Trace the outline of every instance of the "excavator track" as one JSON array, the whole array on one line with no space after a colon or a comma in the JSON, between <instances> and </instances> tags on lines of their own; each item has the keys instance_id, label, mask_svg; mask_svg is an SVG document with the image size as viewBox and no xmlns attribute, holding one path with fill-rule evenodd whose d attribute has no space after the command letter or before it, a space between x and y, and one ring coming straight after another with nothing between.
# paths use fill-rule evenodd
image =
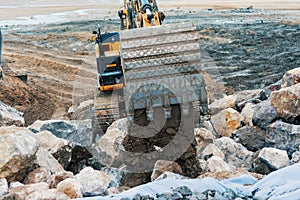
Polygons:
<instances>
[{"instance_id":1,"label":"excavator track","mask_svg":"<svg viewBox=\"0 0 300 200\"><path fill-rule=\"evenodd\" d=\"M109 126L116 120L120 118L119 109L119 93L118 91L114 92L108 91L110 92L103 92L97 91L97 92L94 97L94 130L98 132L95 134L98 134L103 135L106 131ZM94 133L94 137L96 136Z\"/></svg>"}]
</instances>

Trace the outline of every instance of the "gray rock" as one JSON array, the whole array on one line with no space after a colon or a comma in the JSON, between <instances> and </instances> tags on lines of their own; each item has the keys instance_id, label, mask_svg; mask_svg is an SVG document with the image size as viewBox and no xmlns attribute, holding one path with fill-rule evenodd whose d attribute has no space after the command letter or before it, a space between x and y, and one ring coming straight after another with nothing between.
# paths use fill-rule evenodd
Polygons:
<instances>
[{"instance_id":1,"label":"gray rock","mask_svg":"<svg viewBox=\"0 0 300 200\"><path fill-rule=\"evenodd\" d=\"M179 193L185 198L189 198L187 197L192 195L192 191L186 186L180 186L182 187L178 187L173 190L173 192L178 193Z\"/></svg>"},{"instance_id":2,"label":"gray rock","mask_svg":"<svg viewBox=\"0 0 300 200\"><path fill-rule=\"evenodd\" d=\"M222 193L222 196L227 200L236 200L237 196L237 195L233 190L229 189L226 190L226 191Z\"/></svg>"},{"instance_id":3,"label":"gray rock","mask_svg":"<svg viewBox=\"0 0 300 200\"><path fill-rule=\"evenodd\" d=\"M78 107L74 105L73 106L69 108L68 113L70 117L70 119L79 120L92 119L93 115L93 111L94 101L92 100L86 100L88 101L81 102Z\"/></svg>"},{"instance_id":4,"label":"gray rock","mask_svg":"<svg viewBox=\"0 0 300 200\"><path fill-rule=\"evenodd\" d=\"M212 120L207 120L209 119L203 121L203 123L202 128L206 129L206 130L211 132L214 136L215 137L219 137L219 134L218 134L213 126L212 122L210 121Z\"/></svg>"},{"instance_id":5,"label":"gray rock","mask_svg":"<svg viewBox=\"0 0 300 200\"><path fill-rule=\"evenodd\" d=\"M161 193L163 194L158 194L157 196L157 200L178 200L183 199L183 196L179 193Z\"/></svg>"},{"instance_id":6,"label":"gray rock","mask_svg":"<svg viewBox=\"0 0 300 200\"><path fill-rule=\"evenodd\" d=\"M69 122L75 127L75 128L77 132L79 139L80 140L73 142L71 139L70 141L74 143L78 144L81 146L86 147L90 145L91 145L92 141L93 134L92 121L91 119L86 119L88 120L73 120Z\"/></svg>"},{"instance_id":7,"label":"gray rock","mask_svg":"<svg viewBox=\"0 0 300 200\"><path fill-rule=\"evenodd\" d=\"M107 167L103 167L105 168L101 168L101 172L102 171L110 177L111 181L109 184L108 188L115 187L121 187L122 185L122 183L123 171L120 170L115 168Z\"/></svg>"},{"instance_id":8,"label":"gray rock","mask_svg":"<svg viewBox=\"0 0 300 200\"><path fill-rule=\"evenodd\" d=\"M293 152L297 151L300 144L300 125L295 125L289 124L281 121L277 121L269 125L268 129L266 133L266 143L268 146L287 151L289 156L291 156Z\"/></svg>"},{"instance_id":9,"label":"gray rock","mask_svg":"<svg viewBox=\"0 0 300 200\"><path fill-rule=\"evenodd\" d=\"M286 151L273 148L263 148L259 153L258 157L257 158L254 163L254 171L258 173L265 174L266 174L269 172L271 172L287 166L289 165L289 158ZM262 170L263 168L263 171L259 171Z\"/></svg>"},{"instance_id":10,"label":"gray rock","mask_svg":"<svg viewBox=\"0 0 300 200\"><path fill-rule=\"evenodd\" d=\"M271 104L270 100L266 100L258 104L257 105L254 109L255 109L252 121L253 123L253 125L266 130L269 125L270 124L276 120L279 117L276 111L276 110Z\"/></svg>"},{"instance_id":11,"label":"gray rock","mask_svg":"<svg viewBox=\"0 0 300 200\"><path fill-rule=\"evenodd\" d=\"M53 120L41 121L39 120L27 128L33 132L36 133L44 131L49 131L56 136L56 137L65 139L69 141L73 144L76 144L82 146L88 146L91 144L92 140L92 121L90 120L77 121Z\"/></svg>"},{"instance_id":12,"label":"gray rock","mask_svg":"<svg viewBox=\"0 0 300 200\"><path fill-rule=\"evenodd\" d=\"M281 89L282 81L283 80L279 80L279 81L268 86L263 89L260 93L260 98L261 100L265 100L269 99L269 96L270 98L272 92L277 91Z\"/></svg>"},{"instance_id":13,"label":"gray rock","mask_svg":"<svg viewBox=\"0 0 300 200\"><path fill-rule=\"evenodd\" d=\"M92 125L91 120L77 121L53 120L46 121L37 121L27 128L38 135L37 136L41 139L43 145L44 138L52 137L54 142L55 143L48 143L44 146L48 149L50 148L54 155L63 166L67 170L72 172L77 173L87 165L88 159L92 157L92 155L88 149L90 147L92 140ZM53 135L49 134L50 131ZM42 134L46 131L46 133Z\"/></svg>"},{"instance_id":14,"label":"gray rock","mask_svg":"<svg viewBox=\"0 0 300 200\"><path fill-rule=\"evenodd\" d=\"M9 106L5 104L1 101L0 102L0 126L8 126L13 125L20 126L24 126L25 122L24 118L24 114Z\"/></svg>"},{"instance_id":15,"label":"gray rock","mask_svg":"<svg viewBox=\"0 0 300 200\"><path fill-rule=\"evenodd\" d=\"M253 152L247 150L244 146L239 143L235 142L232 138L223 137L215 140L214 144L222 151L225 156L225 162L230 165L236 168L244 168L249 169L251 168L251 164L254 158L254 156Z\"/></svg>"},{"instance_id":16,"label":"gray rock","mask_svg":"<svg viewBox=\"0 0 300 200\"><path fill-rule=\"evenodd\" d=\"M265 138L266 136L266 131L256 127L252 126L253 127L243 127L239 129L234 133L237 138L237 141L247 148L250 151L254 151L254 152L261 149L266 146Z\"/></svg>"}]
</instances>

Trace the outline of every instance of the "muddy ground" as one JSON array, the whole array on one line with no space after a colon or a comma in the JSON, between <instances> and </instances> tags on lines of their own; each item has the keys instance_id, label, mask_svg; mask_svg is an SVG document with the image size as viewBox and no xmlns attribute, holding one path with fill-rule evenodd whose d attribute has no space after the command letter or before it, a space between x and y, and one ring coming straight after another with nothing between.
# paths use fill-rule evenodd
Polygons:
<instances>
[{"instance_id":1,"label":"muddy ground","mask_svg":"<svg viewBox=\"0 0 300 200\"><path fill-rule=\"evenodd\" d=\"M6 71L10 70L17 74L28 74L27 84L19 83L15 86L16 82L12 79L0 82L1 87L0 98L4 102L17 108L25 113L26 124L30 124L37 119L68 118L67 113L69 107L93 98L97 86L95 58L93 44L88 41L99 23L105 30L119 30L119 20L114 17L103 20L78 20L62 23L44 24L25 26L6 26L2 29L4 37L4 53L3 57L7 65ZM205 10L179 9L172 9L165 12L167 16L165 23L174 23L184 21L193 21L197 27L200 35L200 42L202 57L202 69L210 74L213 80L224 85L226 89L223 93L229 93L242 90L260 88L275 82L281 78L285 71L300 66L300 10L261 10L249 7L240 9L224 10L217 10L211 9ZM35 102L35 115L28 106L31 102Z\"/></svg>"}]
</instances>

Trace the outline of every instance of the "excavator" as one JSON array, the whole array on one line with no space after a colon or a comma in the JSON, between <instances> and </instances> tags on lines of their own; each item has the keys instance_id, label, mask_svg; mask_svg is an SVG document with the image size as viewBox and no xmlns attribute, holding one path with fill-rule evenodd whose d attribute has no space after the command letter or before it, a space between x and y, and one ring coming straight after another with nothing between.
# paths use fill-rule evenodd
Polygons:
<instances>
[{"instance_id":1,"label":"excavator","mask_svg":"<svg viewBox=\"0 0 300 200\"><path fill-rule=\"evenodd\" d=\"M114 163L101 163L116 167L125 166L124 170L129 173L133 183L143 183L149 181L149 176L144 175L152 171L154 165L157 160L168 160L175 161L181 165L184 175L195 177L199 175L201 168L196 158L194 131L195 124L201 124L201 116L208 115L208 103L205 83L201 74L200 51L198 40L198 34L195 26L192 22L162 25L165 17L164 13L160 12L156 0L124 0L123 6L118 12L120 19L120 32L102 32L99 25L98 30L93 32L98 73L98 92L95 96L94 107L95 112L94 119L94 127L103 134L111 123L120 118L127 117L128 121L128 133L122 143L124 150Z\"/></svg>"}]
</instances>

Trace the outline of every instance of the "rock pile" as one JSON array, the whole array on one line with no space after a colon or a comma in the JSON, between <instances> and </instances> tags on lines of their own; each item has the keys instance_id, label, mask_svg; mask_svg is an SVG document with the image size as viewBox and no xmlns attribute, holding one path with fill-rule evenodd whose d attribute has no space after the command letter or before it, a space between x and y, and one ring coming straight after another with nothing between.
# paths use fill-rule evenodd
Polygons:
<instances>
[{"instance_id":1,"label":"rock pile","mask_svg":"<svg viewBox=\"0 0 300 200\"><path fill-rule=\"evenodd\" d=\"M0 102L1 119L0 136L1 145L0 152L0 199L59 199L80 198L94 196L105 196L120 193L128 188L126 182L131 178L124 175L122 168L118 169L111 167L115 160L124 149L122 145L127 132L127 120L123 119L116 121L101 138L97 139L96 143L92 144L93 133L91 120L75 120L71 121L59 120L37 121L28 127L24 127L24 121L22 114ZM216 192L215 185L220 184L216 179L221 180L244 175L255 177L260 179L270 173L287 167L300 161L300 107L299 103L300 91L299 74L300 68L286 72L282 81L261 90L245 91L234 94L215 101L210 104L212 117L203 122L203 128L196 128L194 132L197 144L197 156L202 172L198 180L208 180L214 182L215 186L196 193L190 188L182 186L174 187L171 192L158 192L155 197L144 194L137 195L132 199L196 199L215 198ZM189 178L182 176L182 167L175 162L166 160L158 160L149 176L149 181L167 180L171 178L178 180L186 180ZM245 198L231 188L223 188L220 197L227 199Z\"/></svg>"}]
</instances>

